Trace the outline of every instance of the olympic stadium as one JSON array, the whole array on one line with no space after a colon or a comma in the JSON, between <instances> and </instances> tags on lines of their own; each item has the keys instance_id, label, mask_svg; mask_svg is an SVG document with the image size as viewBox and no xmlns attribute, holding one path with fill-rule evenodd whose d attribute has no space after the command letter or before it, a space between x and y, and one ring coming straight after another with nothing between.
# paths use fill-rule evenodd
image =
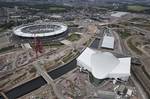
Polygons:
<instances>
[{"instance_id":1,"label":"olympic stadium","mask_svg":"<svg viewBox=\"0 0 150 99\"><path fill-rule=\"evenodd\" d=\"M13 31L13 40L18 40L26 42L29 41L33 40L34 37L39 38L45 41L57 41L62 39L66 37L68 33L68 29L67 25L66 25L62 23L55 22L51 22L47 23L48 22L41 22L43 23L35 24L28 24L19 26L14 28Z\"/></svg>"}]
</instances>

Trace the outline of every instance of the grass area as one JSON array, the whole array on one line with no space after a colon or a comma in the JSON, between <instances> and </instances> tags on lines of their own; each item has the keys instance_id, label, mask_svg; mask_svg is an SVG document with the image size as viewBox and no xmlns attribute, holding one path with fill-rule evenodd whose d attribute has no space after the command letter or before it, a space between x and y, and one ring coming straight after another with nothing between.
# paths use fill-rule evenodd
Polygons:
<instances>
[{"instance_id":1,"label":"grass area","mask_svg":"<svg viewBox=\"0 0 150 99\"><path fill-rule=\"evenodd\" d=\"M85 46L89 46L90 42L91 44L92 39L89 39L89 40L82 44Z\"/></svg>"},{"instance_id":2,"label":"grass area","mask_svg":"<svg viewBox=\"0 0 150 99\"><path fill-rule=\"evenodd\" d=\"M102 80L95 78L90 72L89 74L89 78L91 83L96 87L98 86L102 83L103 83L104 80Z\"/></svg>"},{"instance_id":3,"label":"grass area","mask_svg":"<svg viewBox=\"0 0 150 99\"><path fill-rule=\"evenodd\" d=\"M74 24L68 24L68 27L76 27L76 28L80 25Z\"/></svg>"},{"instance_id":4,"label":"grass area","mask_svg":"<svg viewBox=\"0 0 150 99\"><path fill-rule=\"evenodd\" d=\"M11 50L15 48L14 46L7 46L9 47L5 47L0 49L0 53L5 52Z\"/></svg>"},{"instance_id":5,"label":"grass area","mask_svg":"<svg viewBox=\"0 0 150 99\"><path fill-rule=\"evenodd\" d=\"M50 12L51 11L55 11L59 10L60 11L64 11L66 9L62 7L49 7Z\"/></svg>"},{"instance_id":6,"label":"grass area","mask_svg":"<svg viewBox=\"0 0 150 99\"><path fill-rule=\"evenodd\" d=\"M131 23L122 23L123 25L128 26L134 26L142 29L149 30L150 30L149 26L150 28L150 22L148 21L145 22L144 20L143 22L139 24Z\"/></svg>"},{"instance_id":7,"label":"grass area","mask_svg":"<svg viewBox=\"0 0 150 99\"><path fill-rule=\"evenodd\" d=\"M71 51L69 54L62 59L62 61L66 63L67 61L71 59L74 55Z\"/></svg>"},{"instance_id":8,"label":"grass area","mask_svg":"<svg viewBox=\"0 0 150 99\"><path fill-rule=\"evenodd\" d=\"M141 12L145 10L150 9L150 7L146 7L138 5L130 5L132 6L127 6L127 9L130 11Z\"/></svg>"},{"instance_id":9,"label":"grass area","mask_svg":"<svg viewBox=\"0 0 150 99\"><path fill-rule=\"evenodd\" d=\"M51 61L47 62L44 66L44 68L47 70L45 71L49 71L52 67L53 69L53 67L55 63L54 61Z\"/></svg>"},{"instance_id":10,"label":"grass area","mask_svg":"<svg viewBox=\"0 0 150 99\"><path fill-rule=\"evenodd\" d=\"M0 25L0 32L4 32L8 29L13 28L11 27L15 26L15 22L13 21L11 21L2 25Z\"/></svg>"},{"instance_id":11,"label":"grass area","mask_svg":"<svg viewBox=\"0 0 150 99\"><path fill-rule=\"evenodd\" d=\"M140 18L136 17L131 19L128 21L137 22L150 22L150 20L144 18Z\"/></svg>"},{"instance_id":12,"label":"grass area","mask_svg":"<svg viewBox=\"0 0 150 99\"><path fill-rule=\"evenodd\" d=\"M150 92L149 79L145 73L140 66L140 68L138 68L134 67L136 66L132 66L131 68L131 72L133 76L134 74L134 77L138 80L140 84L144 89L144 90L148 96L149 98L150 96ZM146 85L146 86L145 87L145 85Z\"/></svg>"},{"instance_id":13,"label":"grass area","mask_svg":"<svg viewBox=\"0 0 150 99\"><path fill-rule=\"evenodd\" d=\"M37 73L35 72L37 71L34 67L30 69L29 72L30 73Z\"/></svg>"},{"instance_id":14,"label":"grass area","mask_svg":"<svg viewBox=\"0 0 150 99\"><path fill-rule=\"evenodd\" d=\"M150 20L145 18L133 18L129 20L132 26L134 25L135 26L141 28L145 28L143 29L147 28L149 31L150 29L149 30L150 24Z\"/></svg>"},{"instance_id":15,"label":"grass area","mask_svg":"<svg viewBox=\"0 0 150 99\"><path fill-rule=\"evenodd\" d=\"M132 50L139 55L143 54L142 53L142 51L137 48L136 47L132 42L132 39L129 39L127 42L127 43L131 50Z\"/></svg>"},{"instance_id":16,"label":"grass area","mask_svg":"<svg viewBox=\"0 0 150 99\"><path fill-rule=\"evenodd\" d=\"M64 45L63 43L59 42L52 42L54 43L50 43L49 46L53 46L56 47L59 46L57 47Z\"/></svg>"},{"instance_id":17,"label":"grass area","mask_svg":"<svg viewBox=\"0 0 150 99\"><path fill-rule=\"evenodd\" d=\"M124 22L120 23L121 25L128 26L134 26L142 29L149 30L150 32L150 27L149 29L150 25L150 20L146 19L139 18L135 18L135 19L128 20L132 22ZM133 23L134 21L135 23ZM137 22L138 23L136 23L136 22Z\"/></svg>"},{"instance_id":18,"label":"grass area","mask_svg":"<svg viewBox=\"0 0 150 99\"><path fill-rule=\"evenodd\" d=\"M117 24L109 24L108 27L111 28L122 28Z\"/></svg>"},{"instance_id":19,"label":"grass area","mask_svg":"<svg viewBox=\"0 0 150 99\"><path fill-rule=\"evenodd\" d=\"M51 42L49 43L43 43L43 45L45 48L54 47L59 47L65 45L63 43L59 42ZM34 44L32 44L33 49L34 48Z\"/></svg>"},{"instance_id":20,"label":"grass area","mask_svg":"<svg viewBox=\"0 0 150 99\"><path fill-rule=\"evenodd\" d=\"M131 34L127 32L120 32L119 34L122 39L124 39L130 36L131 36Z\"/></svg>"},{"instance_id":21,"label":"grass area","mask_svg":"<svg viewBox=\"0 0 150 99\"><path fill-rule=\"evenodd\" d=\"M2 27L0 28L0 32L4 32L8 29L6 29Z\"/></svg>"},{"instance_id":22,"label":"grass area","mask_svg":"<svg viewBox=\"0 0 150 99\"><path fill-rule=\"evenodd\" d=\"M71 7L62 5L48 4L38 4L34 5L31 5L28 7L33 8L39 9L45 11L47 10L52 11L58 11L58 12L61 11L65 11L69 9L69 10L73 8ZM56 13L57 13L57 12L56 12Z\"/></svg>"},{"instance_id":23,"label":"grass area","mask_svg":"<svg viewBox=\"0 0 150 99\"><path fill-rule=\"evenodd\" d=\"M59 66L63 64L61 63L60 61L56 63L55 66Z\"/></svg>"},{"instance_id":24,"label":"grass area","mask_svg":"<svg viewBox=\"0 0 150 99\"><path fill-rule=\"evenodd\" d=\"M78 34L71 34L71 35L67 37L67 40L74 42L72 41L77 41L82 37Z\"/></svg>"},{"instance_id":25,"label":"grass area","mask_svg":"<svg viewBox=\"0 0 150 99\"><path fill-rule=\"evenodd\" d=\"M66 12L68 10L66 8L62 7L49 7L48 10L48 12L56 12L54 13L61 12Z\"/></svg>"}]
</instances>

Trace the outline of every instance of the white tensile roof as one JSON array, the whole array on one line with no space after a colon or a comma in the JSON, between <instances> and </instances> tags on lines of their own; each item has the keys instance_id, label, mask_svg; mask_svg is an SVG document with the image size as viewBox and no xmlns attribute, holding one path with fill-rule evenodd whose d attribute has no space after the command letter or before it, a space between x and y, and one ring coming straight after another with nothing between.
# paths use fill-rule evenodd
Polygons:
<instances>
[{"instance_id":1,"label":"white tensile roof","mask_svg":"<svg viewBox=\"0 0 150 99\"><path fill-rule=\"evenodd\" d=\"M130 75L130 68L131 58L129 57L123 58L119 58L119 59L115 57L112 53L108 52L103 52L95 50L88 48L86 48L82 54L77 58L77 65L84 68L85 69L86 69L92 73L95 78L99 79L112 78L117 78L115 79L119 78L123 80L127 80Z\"/></svg>"},{"instance_id":2,"label":"white tensile roof","mask_svg":"<svg viewBox=\"0 0 150 99\"><path fill-rule=\"evenodd\" d=\"M121 17L129 13L125 12L117 12L110 15L113 17Z\"/></svg>"},{"instance_id":3,"label":"white tensile roof","mask_svg":"<svg viewBox=\"0 0 150 99\"><path fill-rule=\"evenodd\" d=\"M52 36L60 34L62 34L66 31L67 31L68 28L67 25L66 25L62 23L53 22L49 23L45 23L37 24L33 24L25 26L20 26L13 29L14 34L18 36L25 37L43 37ZM31 26L36 26L37 25L56 25L60 27L61 28L52 32L41 33L37 34L32 33L28 32L30 33L25 33L21 30L23 29Z\"/></svg>"},{"instance_id":4,"label":"white tensile roof","mask_svg":"<svg viewBox=\"0 0 150 99\"><path fill-rule=\"evenodd\" d=\"M103 41L101 47L105 48L114 49L114 37L108 36L105 35L103 39Z\"/></svg>"}]
</instances>

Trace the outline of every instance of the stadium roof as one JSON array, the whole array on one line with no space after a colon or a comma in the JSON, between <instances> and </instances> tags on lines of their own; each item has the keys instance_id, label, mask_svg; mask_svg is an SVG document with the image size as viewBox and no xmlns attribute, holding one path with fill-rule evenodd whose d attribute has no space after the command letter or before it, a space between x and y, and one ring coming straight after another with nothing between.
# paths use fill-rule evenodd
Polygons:
<instances>
[{"instance_id":1,"label":"stadium roof","mask_svg":"<svg viewBox=\"0 0 150 99\"><path fill-rule=\"evenodd\" d=\"M20 26L13 29L14 34L18 36L25 37L41 37L52 36L64 33L66 30L67 32L67 28L69 28L65 25L61 23L53 22L49 23L47 23L35 24L23 26ZM55 25L60 26L60 29L53 31L54 32L41 33L35 34L37 33L33 34L35 33L25 33L21 30L24 28L32 26L37 26L38 25Z\"/></svg>"},{"instance_id":2,"label":"stadium roof","mask_svg":"<svg viewBox=\"0 0 150 99\"><path fill-rule=\"evenodd\" d=\"M108 36L105 35L103 39L103 41L101 47L105 48L114 49L114 40L115 42L114 37Z\"/></svg>"},{"instance_id":3,"label":"stadium roof","mask_svg":"<svg viewBox=\"0 0 150 99\"><path fill-rule=\"evenodd\" d=\"M129 13L125 12L116 12L112 14L111 15L111 16L116 17L121 17Z\"/></svg>"},{"instance_id":4,"label":"stadium roof","mask_svg":"<svg viewBox=\"0 0 150 99\"><path fill-rule=\"evenodd\" d=\"M103 52L95 50L88 48L86 48L82 54L77 58L77 64L81 67L82 67L87 70L91 72L95 78L99 79L112 78L117 78L115 79L119 78L123 80L127 80L130 75L130 68L131 64L130 66L131 59L130 57L124 58L117 58L112 54L109 52Z\"/></svg>"}]
</instances>

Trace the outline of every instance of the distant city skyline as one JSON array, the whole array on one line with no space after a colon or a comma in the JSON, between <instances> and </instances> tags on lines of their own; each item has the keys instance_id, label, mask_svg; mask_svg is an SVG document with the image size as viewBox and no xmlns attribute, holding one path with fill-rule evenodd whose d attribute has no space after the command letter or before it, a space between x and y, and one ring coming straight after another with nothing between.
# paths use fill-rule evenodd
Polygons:
<instances>
[{"instance_id":1,"label":"distant city skyline","mask_svg":"<svg viewBox=\"0 0 150 99\"><path fill-rule=\"evenodd\" d=\"M38 2L42 2L40 3L45 2L46 2L49 3L47 2L52 3L76 3L85 2L92 3L96 2L94 3L105 2L150 2L149 0L0 0L0 1L5 2L36 2L34 3Z\"/></svg>"}]
</instances>

